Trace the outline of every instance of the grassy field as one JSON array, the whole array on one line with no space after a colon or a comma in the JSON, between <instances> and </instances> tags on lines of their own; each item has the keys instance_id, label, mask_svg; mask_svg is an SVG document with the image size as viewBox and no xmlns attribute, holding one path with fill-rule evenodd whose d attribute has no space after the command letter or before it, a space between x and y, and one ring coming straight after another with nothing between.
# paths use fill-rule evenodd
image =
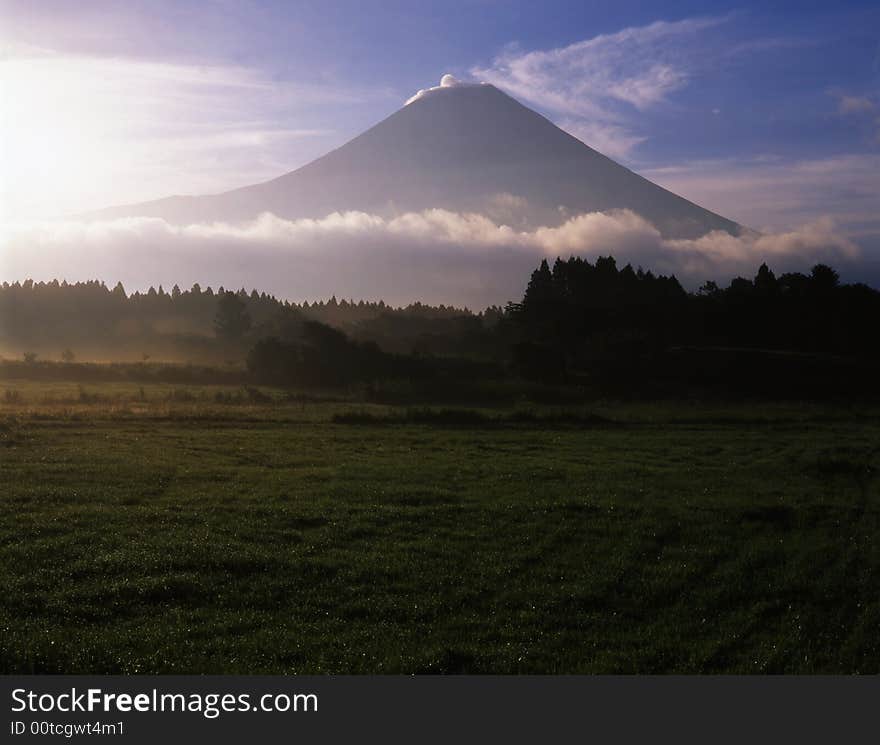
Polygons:
<instances>
[{"instance_id":1,"label":"grassy field","mask_svg":"<svg viewBox=\"0 0 880 745\"><path fill-rule=\"evenodd\" d=\"M131 673L277 673L880 672L880 410L806 405L596 404L566 409L524 406L481 410L402 408L252 389L119 384L86 387L6 381L0 383L0 672Z\"/></svg>"}]
</instances>

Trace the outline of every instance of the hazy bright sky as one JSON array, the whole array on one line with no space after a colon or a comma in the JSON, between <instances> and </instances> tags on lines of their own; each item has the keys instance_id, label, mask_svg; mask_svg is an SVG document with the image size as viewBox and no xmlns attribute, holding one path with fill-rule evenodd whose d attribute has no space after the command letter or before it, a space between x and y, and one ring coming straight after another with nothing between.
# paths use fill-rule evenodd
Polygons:
<instances>
[{"instance_id":1,"label":"hazy bright sky","mask_svg":"<svg viewBox=\"0 0 880 745\"><path fill-rule=\"evenodd\" d=\"M470 0L440 3L381 1L244 2L239 0L0 0L2 140L2 204L7 220L62 214L174 194L215 192L277 176L333 148L394 111L418 88L435 84L443 72L494 83L603 152L697 202L754 228L784 229L820 215L830 215L859 243L875 251L880 241L880 6L875 2L687 2Z\"/></svg>"}]
</instances>

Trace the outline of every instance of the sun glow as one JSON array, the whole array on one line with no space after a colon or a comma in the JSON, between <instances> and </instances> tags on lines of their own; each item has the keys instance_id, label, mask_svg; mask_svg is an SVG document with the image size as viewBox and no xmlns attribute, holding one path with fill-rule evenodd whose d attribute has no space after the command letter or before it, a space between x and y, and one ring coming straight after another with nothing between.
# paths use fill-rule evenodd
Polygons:
<instances>
[{"instance_id":1,"label":"sun glow","mask_svg":"<svg viewBox=\"0 0 880 745\"><path fill-rule=\"evenodd\" d=\"M102 186L112 180L114 173L126 167L125 140L127 115L94 63L46 56L5 58L0 64L0 84L2 88L2 165L3 181L2 220L61 213L83 208L103 193Z\"/></svg>"},{"instance_id":2,"label":"sun glow","mask_svg":"<svg viewBox=\"0 0 880 745\"><path fill-rule=\"evenodd\" d=\"M3 50L0 60L0 180L0 220L7 222L68 215L121 203L142 201L177 193L209 193L275 176L287 169L288 159L277 157L293 143L327 134L325 130L281 126L278 111L291 104L307 103L320 93L313 90L286 90L248 68L231 65L194 65L74 55L18 47Z\"/></svg>"}]
</instances>

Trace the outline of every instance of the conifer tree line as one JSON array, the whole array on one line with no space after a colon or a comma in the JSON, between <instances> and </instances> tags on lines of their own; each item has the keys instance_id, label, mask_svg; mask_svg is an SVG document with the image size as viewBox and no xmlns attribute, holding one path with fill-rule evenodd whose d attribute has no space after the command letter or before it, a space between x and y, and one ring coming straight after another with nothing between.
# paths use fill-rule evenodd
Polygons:
<instances>
[{"instance_id":1,"label":"conifer tree line","mask_svg":"<svg viewBox=\"0 0 880 745\"><path fill-rule=\"evenodd\" d=\"M692 395L710 390L714 394L827 397L877 397L880 374L880 292L864 284L843 284L834 268L818 263L808 273L790 272L778 276L764 263L753 278L735 277L725 288L709 281L693 292L686 292L677 279L626 266L619 270L613 257L601 257L594 262L574 257L541 263L532 276L521 302L509 304L495 334L507 335L508 368L527 378L563 383L579 381L600 390L629 395Z\"/></svg>"},{"instance_id":2,"label":"conifer tree line","mask_svg":"<svg viewBox=\"0 0 880 745\"><path fill-rule=\"evenodd\" d=\"M297 303L279 299L264 292L194 286L183 291L176 283L171 290L150 287L148 291L127 293L121 282L111 288L98 280L70 283L63 281L38 282L26 281L0 284L0 355L13 358L29 352L45 359L109 359L136 360L141 358L215 362L229 353L241 356L252 341L281 331L298 321L315 320L356 335L360 333L394 347L413 339L423 325L433 325L447 335L463 324L478 326L502 312L498 307L474 315L469 309L443 305L431 306L417 302L403 307L393 307L382 301L329 300Z\"/></svg>"},{"instance_id":3,"label":"conifer tree line","mask_svg":"<svg viewBox=\"0 0 880 745\"><path fill-rule=\"evenodd\" d=\"M593 263L575 256L566 260L558 258L551 268L545 259L532 275L522 302L506 306L506 316L515 319L525 338L576 352L587 344L595 354L601 347L639 345L660 348L673 344L733 346L808 352L827 352L874 356L878 354L877 325L880 320L880 292L864 284L843 284L834 268L817 263L809 273L785 273L778 276L764 263L753 278L735 277L724 289L710 280L693 292L686 292L674 275L667 277L627 265L619 270L613 257L600 257Z\"/></svg>"},{"instance_id":4,"label":"conifer tree line","mask_svg":"<svg viewBox=\"0 0 880 745\"><path fill-rule=\"evenodd\" d=\"M415 370L400 357L487 360L520 377L567 382L585 373L627 377L635 367L651 365L658 369L681 350L760 350L878 360L877 330L880 326L880 292L862 284L843 284L834 268L819 263L807 273L775 273L764 263L753 278L736 277L723 287L711 281L688 293L677 279L627 265L621 268L611 256L590 260L578 257L542 262L532 274L521 300L475 313L466 308L416 303L398 309L379 302L341 300L295 303L253 290L173 286L170 292L161 287L128 294L120 283L111 289L102 282L8 282L0 286L0 354L12 359L49 360L170 360L217 364L255 360L278 382L305 360L312 360L315 379L333 377L324 369L337 364L355 367L339 379ZM288 361L283 365L272 363L273 354ZM382 354L398 355L393 366Z\"/></svg>"}]
</instances>

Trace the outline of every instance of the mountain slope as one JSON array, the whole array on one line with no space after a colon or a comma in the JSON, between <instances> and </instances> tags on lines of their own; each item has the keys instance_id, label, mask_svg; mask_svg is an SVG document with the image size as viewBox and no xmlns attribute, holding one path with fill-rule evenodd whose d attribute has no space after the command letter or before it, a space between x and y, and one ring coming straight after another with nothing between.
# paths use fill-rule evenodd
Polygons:
<instances>
[{"instance_id":1,"label":"mountain slope","mask_svg":"<svg viewBox=\"0 0 880 745\"><path fill-rule=\"evenodd\" d=\"M501 215L499 219L520 228L559 224L565 217L580 213L621 208L631 209L655 224L666 237L693 238L716 229L739 234L739 225L700 207L644 179L591 148L491 85L457 85L431 90L339 148L294 171L270 181L216 195L169 198L104 210L90 217L157 216L174 223L247 220L267 211L288 219L322 217L334 211L357 210L385 215L433 208Z\"/></svg>"}]
</instances>

